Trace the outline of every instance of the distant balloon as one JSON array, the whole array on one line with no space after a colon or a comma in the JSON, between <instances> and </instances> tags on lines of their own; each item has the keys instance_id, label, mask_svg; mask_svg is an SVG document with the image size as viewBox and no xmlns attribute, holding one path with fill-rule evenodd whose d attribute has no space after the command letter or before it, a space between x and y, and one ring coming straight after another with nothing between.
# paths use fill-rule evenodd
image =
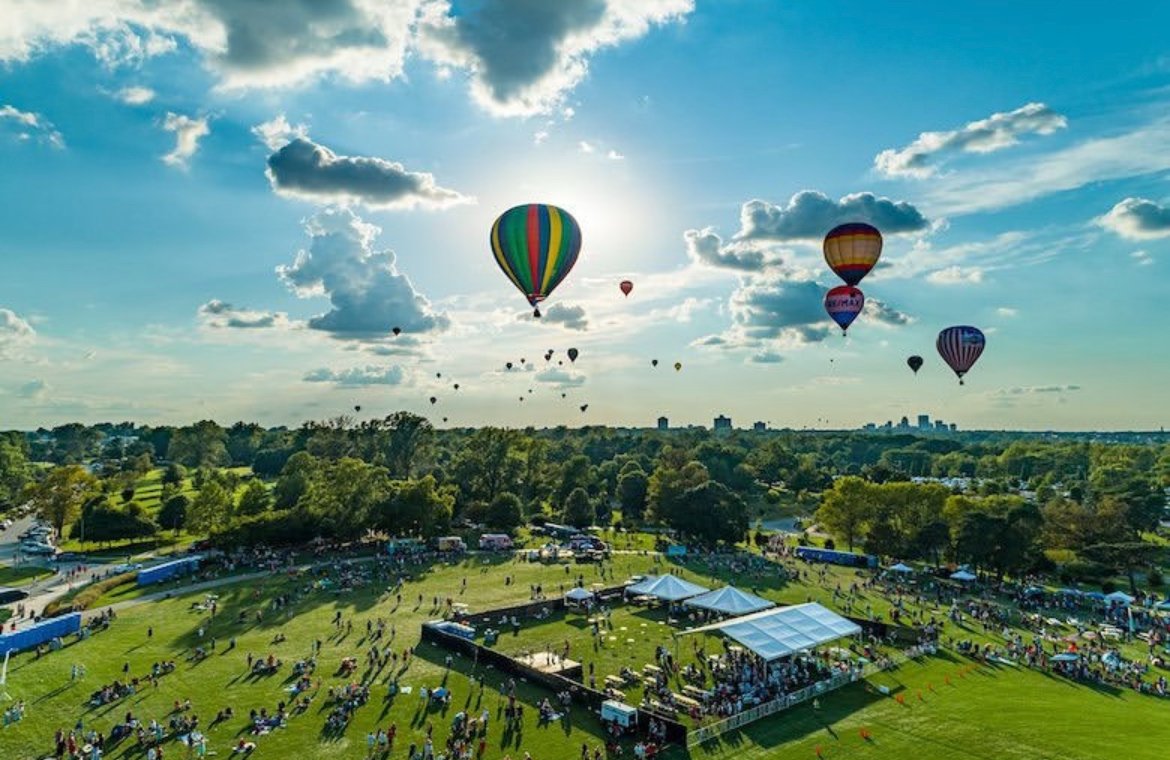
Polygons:
<instances>
[{"instance_id":1,"label":"distant balloon","mask_svg":"<svg viewBox=\"0 0 1170 760\"><path fill-rule=\"evenodd\" d=\"M860 289L850 286L838 286L829 290L824 299L824 305L827 312L842 329L844 333L861 312L864 305L864 296Z\"/></svg>"},{"instance_id":2,"label":"distant balloon","mask_svg":"<svg viewBox=\"0 0 1170 760\"><path fill-rule=\"evenodd\" d=\"M448 418L447 417L443 417L442 420L445 424L448 420Z\"/></svg>"},{"instance_id":3,"label":"distant balloon","mask_svg":"<svg viewBox=\"0 0 1170 760\"><path fill-rule=\"evenodd\" d=\"M525 400L523 396L520 396L519 399L520 402L523 402Z\"/></svg>"},{"instance_id":4,"label":"distant balloon","mask_svg":"<svg viewBox=\"0 0 1170 760\"><path fill-rule=\"evenodd\" d=\"M941 331L937 339L936 346L940 355L956 374L962 385L964 376L976 362L985 348L986 340L981 330L971 326L952 326Z\"/></svg>"},{"instance_id":5,"label":"distant balloon","mask_svg":"<svg viewBox=\"0 0 1170 760\"><path fill-rule=\"evenodd\" d=\"M653 367L657 367L658 365L658 361L657 359L653 359L652 358L651 363Z\"/></svg>"},{"instance_id":6,"label":"distant balloon","mask_svg":"<svg viewBox=\"0 0 1170 760\"><path fill-rule=\"evenodd\" d=\"M497 264L510 281L522 292L534 310L534 317L541 316L538 306L572 270L580 251L582 237L580 227L569 213L555 206L543 204L527 204L514 207L504 212L493 224L490 234L490 243Z\"/></svg>"},{"instance_id":7,"label":"distant balloon","mask_svg":"<svg viewBox=\"0 0 1170 760\"><path fill-rule=\"evenodd\" d=\"M561 396L562 398L566 398L567 396L567 394L563 392L562 391Z\"/></svg>"},{"instance_id":8,"label":"distant balloon","mask_svg":"<svg viewBox=\"0 0 1170 760\"><path fill-rule=\"evenodd\" d=\"M458 390L460 388L460 384L459 383L455 383L453 386L454 390Z\"/></svg>"},{"instance_id":9,"label":"distant balloon","mask_svg":"<svg viewBox=\"0 0 1170 760\"><path fill-rule=\"evenodd\" d=\"M826 263L848 286L856 286L873 268L880 257L882 249L882 235L874 226L863 223L846 223L833 228L826 236L823 243L823 252Z\"/></svg>"},{"instance_id":10,"label":"distant balloon","mask_svg":"<svg viewBox=\"0 0 1170 760\"><path fill-rule=\"evenodd\" d=\"M583 412L587 411L589 404L584 404L580 406L580 411Z\"/></svg>"},{"instance_id":11,"label":"distant balloon","mask_svg":"<svg viewBox=\"0 0 1170 760\"><path fill-rule=\"evenodd\" d=\"M674 368L676 372L681 370L682 366L682 362L675 362L674 364Z\"/></svg>"},{"instance_id":12,"label":"distant balloon","mask_svg":"<svg viewBox=\"0 0 1170 760\"><path fill-rule=\"evenodd\" d=\"M558 366L563 366L563 360L558 360Z\"/></svg>"},{"instance_id":13,"label":"distant balloon","mask_svg":"<svg viewBox=\"0 0 1170 760\"><path fill-rule=\"evenodd\" d=\"M578 357L579 353L578 349L574 348L568 348L567 354L571 362L575 362L576 358Z\"/></svg>"},{"instance_id":14,"label":"distant balloon","mask_svg":"<svg viewBox=\"0 0 1170 760\"><path fill-rule=\"evenodd\" d=\"M533 392L533 389L529 388L527 392L530 394L534 393Z\"/></svg>"},{"instance_id":15,"label":"distant balloon","mask_svg":"<svg viewBox=\"0 0 1170 760\"><path fill-rule=\"evenodd\" d=\"M360 413L361 409L361 405L356 405L352 408L354 408L355 413Z\"/></svg>"},{"instance_id":16,"label":"distant balloon","mask_svg":"<svg viewBox=\"0 0 1170 760\"><path fill-rule=\"evenodd\" d=\"M623 280L620 284L620 288L623 294L628 297L632 291L634 287L632 281L628 280Z\"/></svg>"},{"instance_id":17,"label":"distant balloon","mask_svg":"<svg viewBox=\"0 0 1170 760\"><path fill-rule=\"evenodd\" d=\"M434 405L437 401L437 397L433 396L431 396L429 400L432 405Z\"/></svg>"},{"instance_id":18,"label":"distant balloon","mask_svg":"<svg viewBox=\"0 0 1170 760\"><path fill-rule=\"evenodd\" d=\"M436 372L436 378L441 378L442 376L441 372Z\"/></svg>"},{"instance_id":19,"label":"distant balloon","mask_svg":"<svg viewBox=\"0 0 1170 760\"><path fill-rule=\"evenodd\" d=\"M520 360L520 364L523 365L527 364L526 363L526 359L525 358L521 358Z\"/></svg>"},{"instance_id":20,"label":"distant balloon","mask_svg":"<svg viewBox=\"0 0 1170 760\"><path fill-rule=\"evenodd\" d=\"M506 369L510 371L513 367L513 363L511 362L507 362L506 365Z\"/></svg>"},{"instance_id":21,"label":"distant balloon","mask_svg":"<svg viewBox=\"0 0 1170 760\"><path fill-rule=\"evenodd\" d=\"M393 334L396 336L400 335L402 331L400 327L395 326L392 329Z\"/></svg>"},{"instance_id":22,"label":"distant balloon","mask_svg":"<svg viewBox=\"0 0 1170 760\"><path fill-rule=\"evenodd\" d=\"M924 361L922 357L917 355L913 355L907 358L907 364L912 370L916 374L923 365Z\"/></svg>"}]
</instances>

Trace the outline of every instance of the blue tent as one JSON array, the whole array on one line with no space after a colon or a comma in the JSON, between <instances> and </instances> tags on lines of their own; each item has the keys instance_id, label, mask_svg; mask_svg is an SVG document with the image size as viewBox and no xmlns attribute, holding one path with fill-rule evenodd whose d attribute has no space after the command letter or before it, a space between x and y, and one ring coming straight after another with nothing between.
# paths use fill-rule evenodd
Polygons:
<instances>
[{"instance_id":1,"label":"blue tent","mask_svg":"<svg viewBox=\"0 0 1170 760\"><path fill-rule=\"evenodd\" d=\"M0 635L0 655L10 651L17 652L33 648L52 639L62 637L79 631L81 627L81 613L77 612L57 617L43 620L33 625L5 635Z\"/></svg>"}]
</instances>

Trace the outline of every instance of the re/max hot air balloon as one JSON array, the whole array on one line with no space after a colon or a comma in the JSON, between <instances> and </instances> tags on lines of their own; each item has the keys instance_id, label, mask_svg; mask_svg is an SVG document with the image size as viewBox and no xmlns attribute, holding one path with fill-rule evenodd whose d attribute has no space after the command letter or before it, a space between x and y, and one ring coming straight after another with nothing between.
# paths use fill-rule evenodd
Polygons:
<instances>
[{"instance_id":1,"label":"re/max hot air balloon","mask_svg":"<svg viewBox=\"0 0 1170 760\"><path fill-rule=\"evenodd\" d=\"M913 355L907 358L907 364L912 370L916 374L923 365L924 361L922 357L917 355Z\"/></svg>"},{"instance_id":2,"label":"re/max hot air balloon","mask_svg":"<svg viewBox=\"0 0 1170 760\"><path fill-rule=\"evenodd\" d=\"M634 286L631 280L623 280L620 284L620 289L624 295L628 297L632 291Z\"/></svg>"},{"instance_id":3,"label":"re/max hot air balloon","mask_svg":"<svg viewBox=\"0 0 1170 760\"><path fill-rule=\"evenodd\" d=\"M490 244L497 263L506 276L524 295L534 310L534 317L540 317L538 305L559 285L575 264L581 247L581 231L575 219L567 212L555 206L544 204L524 204L505 211L493 224L490 235Z\"/></svg>"},{"instance_id":4,"label":"re/max hot air balloon","mask_svg":"<svg viewBox=\"0 0 1170 760\"><path fill-rule=\"evenodd\" d=\"M940 331L936 344L939 354L955 373L962 384L964 376L981 356L986 344L986 339L982 331L972 326L953 326Z\"/></svg>"},{"instance_id":5,"label":"re/max hot air balloon","mask_svg":"<svg viewBox=\"0 0 1170 760\"><path fill-rule=\"evenodd\" d=\"M824 299L824 305L827 312L831 317L842 329L844 333L861 312L864 306L864 295L860 289L850 286L838 286L829 290Z\"/></svg>"},{"instance_id":6,"label":"re/max hot air balloon","mask_svg":"<svg viewBox=\"0 0 1170 760\"><path fill-rule=\"evenodd\" d=\"M880 257L882 249L882 236L875 227L864 223L846 223L833 228L826 236L823 243L824 259L831 269L849 286L856 286L872 269Z\"/></svg>"},{"instance_id":7,"label":"re/max hot air balloon","mask_svg":"<svg viewBox=\"0 0 1170 760\"><path fill-rule=\"evenodd\" d=\"M576 358L578 357L579 353L578 349L574 348L570 348L567 350L567 354L571 362L575 362Z\"/></svg>"}]
</instances>

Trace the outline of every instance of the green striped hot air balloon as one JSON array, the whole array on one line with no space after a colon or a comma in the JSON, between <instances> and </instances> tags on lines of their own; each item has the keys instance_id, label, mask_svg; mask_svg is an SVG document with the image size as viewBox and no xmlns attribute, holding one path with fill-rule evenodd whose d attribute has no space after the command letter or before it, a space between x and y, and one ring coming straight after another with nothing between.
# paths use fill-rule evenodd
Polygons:
<instances>
[{"instance_id":1,"label":"green striped hot air balloon","mask_svg":"<svg viewBox=\"0 0 1170 760\"><path fill-rule=\"evenodd\" d=\"M497 263L506 276L524 295L534 310L534 317L540 317L538 305L558 286L575 264L581 247L581 231L576 221L568 212L555 206L544 204L525 204L508 209L494 223L491 230L490 242Z\"/></svg>"}]
</instances>

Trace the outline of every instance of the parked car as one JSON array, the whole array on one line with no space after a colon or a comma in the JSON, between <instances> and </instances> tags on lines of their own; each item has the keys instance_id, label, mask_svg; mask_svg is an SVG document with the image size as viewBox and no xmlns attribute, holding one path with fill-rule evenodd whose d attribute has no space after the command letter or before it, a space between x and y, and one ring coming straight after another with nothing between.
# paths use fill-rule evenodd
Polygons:
<instances>
[{"instance_id":1,"label":"parked car","mask_svg":"<svg viewBox=\"0 0 1170 760\"><path fill-rule=\"evenodd\" d=\"M48 555L52 555L56 553L56 548L48 544L42 543L35 543L31 544L21 544L21 551L27 554Z\"/></svg>"}]
</instances>

